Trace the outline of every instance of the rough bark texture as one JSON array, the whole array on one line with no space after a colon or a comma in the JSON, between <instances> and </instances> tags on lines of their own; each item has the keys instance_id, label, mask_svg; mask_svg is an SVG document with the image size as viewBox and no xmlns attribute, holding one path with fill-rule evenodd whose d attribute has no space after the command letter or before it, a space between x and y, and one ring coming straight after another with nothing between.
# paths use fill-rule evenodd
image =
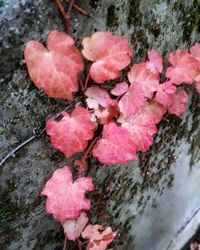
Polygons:
<instances>
[{"instance_id":1,"label":"rough bark texture","mask_svg":"<svg viewBox=\"0 0 200 250\"><path fill-rule=\"evenodd\" d=\"M127 248L138 250L145 249L177 249L172 247L180 230L200 206L200 200L188 194L189 202L194 205L189 212L185 209L186 218L180 217L177 221L178 226L165 244L159 246L160 238L164 237L171 229L169 224L158 222L156 216L159 212L169 221L174 221L185 207L183 202L175 214L162 212L159 208L163 202L159 197L164 197L169 200L174 198L179 205L179 195L167 190L176 186L173 179L179 178L183 180L182 184L187 183L188 178L195 182L195 177L198 172L192 175L189 170L200 171L199 126L199 98L192 89L188 88L191 98L187 113L180 118L168 117L160 124L160 130L152 147L147 153L140 156L139 162L133 162L128 165L110 168L96 164L94 173L95 181L99 188L94 194L94 206L91 213L92 221L110 225L120 234L113 244L113 249L120 250ZM2 0L0 4L1 25L0 42L0 81L1 85L0 98L2 103L0 109L0 158L21 142L31 136L35 126L43 127L47 117L52 116L66 107L70 103L49 98L42 92L36 89L29 79L23 59L23 49L26 42L31 39L43 41L50 30L55 29L64 30L62 19L53 0L38 1L22 0ZM47 136L42 136L23 148L0 168L0 249L9 250L19 249L24 250L62 249L63 241L63 233L60 225L44 213L44 202L40 195L42 189L46 181L55 169L66 164L72 164L73 160L66 160L61 153L51 147ZM186 1L174 0L170 1L166 0L117 0L87 1L77 1L92 17L85 17L74 11L72 15L72 30L79 46L82 38L89 35L97 30L109 30L128 38L136 52L135 61L143 60L147 50L151 48L157 49L161 54L166 56L169 52L178 48L184 49L200 39L200 2L196 0ZM181 165L188 169L187 175L181 176ZM152 216L152 221L144 231L146 221ZM176 168L180 171L171 171L172 167ZM73 249L74 245L69 245L67 249ZM150 208L158 208L153 213ZM159 237L156 230L162 232ZM187 190L187 186L181 188ZM76 99L80 98L78 93ZM198 189L198 185L193 188ZM175 212L176 207L172 208Z\"/></svg>"}]
</instances>

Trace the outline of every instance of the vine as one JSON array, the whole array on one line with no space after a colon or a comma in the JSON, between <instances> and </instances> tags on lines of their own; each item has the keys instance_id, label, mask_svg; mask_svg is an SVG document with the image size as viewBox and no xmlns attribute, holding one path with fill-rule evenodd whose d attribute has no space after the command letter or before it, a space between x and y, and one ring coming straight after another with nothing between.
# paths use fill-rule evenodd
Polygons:
<instances>
[{"instance_id":1,"label":"vine","mask_svg":"<svg viewBox=\"0 0 200 250\"><path fill-rule=\"evenodd\" d=\"M81 52L76 48L73 38L69 35L70 25L70 15L72 7L86 15L88 14L72 1L66 1L70 4L67 13L59 0L55 1L65 20L67 34L56 30L51 31L47 38L46 46L36 41L30 41L26 44L24 55L30 77L36 86L44 91L48 96L73 101L73 94L81 89L83 100L81 105L76 105L71 114L65 111L61 112L60 117L55 117L46 121L46 131L50 138L51 144L60 151L68 158L79 152L85 152L82 158L75 160L74 165L77 170L78 174L74 174L73 167L65 166L56 170L46 184L41 194L46 196L46 211L62 224L65 235L64 250L68 240L77 241L79 250L84 246L79 239L80 235L85 241L89 250L105 250L118 234L110 227L88 224L89 219L86 213L91 207L91 201L84 196L87 191L92 192L95 188L92 181L91 172L86 170L92 162L88 160L92 156L97 158L100 163L109 165L116 164L124 164L131 160L137 160L137 152L146 152L153 143L154 136L157 131L157 125L167 112L173 115L180 116L185 112L189 96L183 84L193 85L200 95L200 44L196 44L187 51L179 50L169 53L169 63L167 70L163 69L163 58L154 50L148 51L148 60L137 64L133 64L127 74L128 82L118 82L109 92L101 86L105 83L118 78L123 70L133 61L133 49L126 39L108 32L98 31L91 36L83 39L82 44L83 48ZM86 64L83 57L88 61Z\"/></svg>"}]
</instances>

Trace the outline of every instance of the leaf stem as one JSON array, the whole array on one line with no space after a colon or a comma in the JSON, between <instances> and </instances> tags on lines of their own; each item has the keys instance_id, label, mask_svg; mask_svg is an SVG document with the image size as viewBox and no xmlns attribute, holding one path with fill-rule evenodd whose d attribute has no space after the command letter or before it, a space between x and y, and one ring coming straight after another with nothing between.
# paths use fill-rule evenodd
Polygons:
<instances>
[{"instance_id":1,"label":"leaf stem","mask_svg":"<svg viewBox=\"0 0 200 250\"><path fill-rule=\"evenodd\" d=\"M69 5L68 10L65 16L66 22L66 30L67 34L70 34L70 29L71 17L71 13L72 7L74 3L74 0L69 0Z\"/></svg>"},{"instance_id":2,"label":"leaf stem","mask_svg":"<svg viewBox=\"0 0 200 250\"><path fill-rule=\"evenodd\" d=\"M81 243L79 238L77 238L78 250L82 250Z\"/></svg>"},{"instance_id":3,"label":"leaf stem","mask_svg":"<svg viewBox=\"0 0 200 250\"><path fill-rule=\"evenodd\" d=\"M67 236L65 235L64 245L63 246L63 250L66 250L67 242Z\"/></svg>"},{"instance_id":4,"label":"leaf stem","mask_svg":"<svg viewBox=\"0 0 200 250\"><path fill-rule=\"evenodd\" d=\"M65 11L63 6L60 1L61 0L55 0L56 5L57 5L59 10L64 18L65 20L66 16Z\"/></svg>"}]
</instances>

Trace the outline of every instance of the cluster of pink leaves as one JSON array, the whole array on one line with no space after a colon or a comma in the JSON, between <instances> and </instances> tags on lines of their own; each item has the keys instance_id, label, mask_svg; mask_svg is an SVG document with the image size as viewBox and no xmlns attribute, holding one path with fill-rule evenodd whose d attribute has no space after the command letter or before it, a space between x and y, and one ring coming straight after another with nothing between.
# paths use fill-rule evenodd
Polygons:
<instances>
[{"instance_id":1,"label":"cluster of pink leaves","mask_svg":"<svg viewBox=\"0 0 200 250\"><path fill-rule=\"evenodd\" d=\"M99 123L103 125L102 137L95 144L92 153L101 162L109 165L126 163L130 160L137 159L137 151L146 152L153 143L153 137L157 130L157 126L166 112L179 116L185 112L187 103L189 98L187 92L179 85L184 84L194 85L200 94L200 44L194 44L189 51L177 50L169 54L169 65L165 74L165 81L161 83L160 78L164 76L163 67L163 58L154 50L148 51L148 59L144 62L133 64L127 75L129 82L120 82L115 85L109 94L104 88L95 85L88 87L85 92L87 107L76 107L72 112L71 117L67 112L62 112L62 118L59 122L51 119L46 123L46 130L53 146L64 153L67 158L78 152L83 152L87 147L88 141L92 139ZM78 91L78 80L84 68L82 56L92 62L89 73L91 79L99 85L103 85L106 81L115 79L120 76L121 71L131 63L133 54L132 49L125 38L106 32L96 32L90 37L83 39L82 55L74 46L74 41L70 36L55 30L48 35L46 48L40 43L36 41L28 42L25 49L25 58L30 76L36 86L52 97L73 100L73 92ZM47 183L42 193L47 196L46 210L63 224L68 239L73 240L80 235L88 220L83 211L90 209L90 203L84 196L86 191L92 191L94 187L90 177L80 177L73 183L70 168L66 167L56 171L53 176ZM88 225L82 233L82 237L89 239L88 249L99 250L106 249L108 244L113 240L116 235L110 228L104 228L98 225Z\"/></svg>"}]
</instances>

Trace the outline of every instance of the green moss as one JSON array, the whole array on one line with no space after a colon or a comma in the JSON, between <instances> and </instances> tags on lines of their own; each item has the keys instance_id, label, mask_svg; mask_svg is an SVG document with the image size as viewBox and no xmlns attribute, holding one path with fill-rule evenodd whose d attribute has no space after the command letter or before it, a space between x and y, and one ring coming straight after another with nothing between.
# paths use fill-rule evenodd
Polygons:
<instances>
[{"instance_id":1,"label":"green moss","mask_svg":"<svg viewBox=\"0 0 200 250\"><path fill-rule=\"evenodd\" d=\"M159 35L161 30L160 26L161 25L155 22L152 23L148 24L145 25L145 28L157 38Z\"/></svg>"},{"instance_id":2,"label":"green moss","mask_svg":"<svg viewBox=\"0 0 200 250\"><path fill-rule=\"evenodd\" d=\"M107 15L107 26L111 28L116 27L118 24L118 18L116 14L115 6L113 5L112 5L108 8Z\"/></svg>"},{"instance_id":3,"label":"green moss","mask_svg":"<svg viewBox=\"0 0 200 250\"><path fill-rule=\"evenodd\" d=\"M141 20L143 15L142 14L140 10L140 1L136 0L130 0L129 9L129 11L127 23L129 26L133 25L135 26L139 24L141 24Z\"/></svg>"},{"instance_id":4,"label":"green moss","mask_svg":"<svg viewBox=\"0 0 200 250\"><path fill-rule=\"evenodd\" d=\"M30 209L29 204L23 203L19 206L19 208L18 209L20 214L23 215L27 215L28 214Z\"/></svg>"},{"instance_id":5,"label":"green moss","mask_svg":"<svg viewBox=\"0 0 200 250\"><path fill-rule=\"evenodd\" d=\"M10 205L6 203L2 203L1 205L0 203L0 221L8 219L12 214L12 211Z\"/></svg>"},{"instance_id":6,"label":"green moss","mask_svg":"<svg viewBox=\"0 0 200 250\"><path fill-rule=\"evenodd\" d=\"M191 35L195 27L198 27L198 32L200 32L200 2L199 0L195 0L194 3L191 8L190 8L185 11L183 11L183 17L184 21L183 26L183 37L184 41L190 41Z\"/></svg>"},{"instance_id":7,"label":"green moss","mask_svg":"<svg viewBox=\"0 0 200 250\"><path fill-rule=\"evenodd\" d=\"M138 46L135 50L136 50L136 56L141 57L142 57L147 54L146 53L149 47L148 40L145 30L139 29L141 30L138 30L131 35L131 43Z\"/></svg>"}]
</instances>

